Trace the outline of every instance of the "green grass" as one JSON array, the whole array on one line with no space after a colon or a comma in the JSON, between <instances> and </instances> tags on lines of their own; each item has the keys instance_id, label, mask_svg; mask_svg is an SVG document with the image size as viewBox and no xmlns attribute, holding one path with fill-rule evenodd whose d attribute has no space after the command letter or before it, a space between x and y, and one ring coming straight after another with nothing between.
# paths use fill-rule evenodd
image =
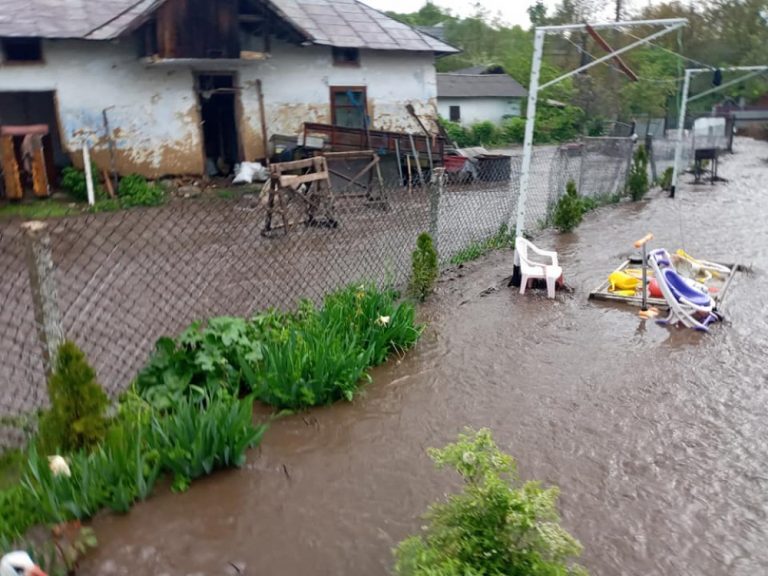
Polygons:
<instances>
[{"instance_id":1,"label":"green grass","mask_svg":"<svg viewBox=\"0 0 768 576\"><path fill-rule=\"evenodd\" d=\"M459 251L450 258L449 262L453 265L460 265L478 258L490 251L507 247L514 248L514 233L508 231L506 225L502 225L496 234L484 240L474 242Z\"/></svg>"},{"instance_id":2,"label":"green grass","mask_svg":"<svg viewBox=\"0 0 768 576\"><path fill-rule=\"evenodd\" d=\"M24 461L24 456L20 450L16 449L11 449L0 454L0 491L7 488L18 482L20 477Z\"/></svg>"},{"instance_id":3,"label":"green grass","mask_svg":"<svg viewBox=\"0 0 768 576\"><path fill-rule=\"evenodd\" d=\"M52 200L38 200L27 203L14 203L9 202L0 204L0 218L41 219L59 217L80 213L81 211L81 206Z\"/></svg>"}]
</instances>

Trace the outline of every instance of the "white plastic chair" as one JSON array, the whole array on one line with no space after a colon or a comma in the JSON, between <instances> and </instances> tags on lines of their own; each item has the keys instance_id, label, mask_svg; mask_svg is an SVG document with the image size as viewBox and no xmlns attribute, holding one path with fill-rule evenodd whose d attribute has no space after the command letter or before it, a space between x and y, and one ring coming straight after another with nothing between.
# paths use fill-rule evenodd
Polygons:
<instances>
[{"instance_id":1,"label":"white plastic chair","mask_svg":"<svg viewBox=\"0 0 768 576\"><path fill-rule=\"evenodd\" d=\"M563 271L558 262L558 257L556 252L539 249L534 244L522 237L517 237L515 243L514 265L520 267L521 277L520 290L520 294L524 294L529 279L546 279L548 297L554 300L557 280L561 277ZM529 255L529 252L549 259L551 263L544 263L532 260Z\"/></svg>"}]
</instances>

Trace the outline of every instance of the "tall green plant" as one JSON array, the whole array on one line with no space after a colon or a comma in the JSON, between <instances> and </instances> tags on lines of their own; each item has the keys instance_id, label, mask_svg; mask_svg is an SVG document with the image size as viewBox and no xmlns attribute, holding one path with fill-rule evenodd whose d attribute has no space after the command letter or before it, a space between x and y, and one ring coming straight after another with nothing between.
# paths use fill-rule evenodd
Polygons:
<instances>
[{"instance_id":1,"label":"tall green plant","mask_svg":"<svg viewBox=\"0 0 768 576\"><path fill-rule=\"evenodd\" d=\"M95 446L103 439L107 429L107 420L105 414L108 404L108 398L96 379L95 371L88 363L84 354L73 342L66 341L59 347L55 365L55 369L48 382L48 393L51 404L50 409L42 414L39 425L39 446L49 453L60 451L68 452Z\"/></svg>"},{"instance_id":2,"label":"tall green plant","mask_svg":"<svg viewBox=\"0 0 768 576\"><path fill-rule=\"evenodd\" d=\"M542 488L538 482L520 482L514 460L497 448L488 429L459 435L458 441L441 449L432 449L428 452L439 468L450 467L457 471L464 481L464 491L450 496L445 502L434 504L426 515L427 525L423 534L405 539L396 549L396 573L401 576L495 576L508 575L531 576L584 576L587 572L573 561L581 552L581 545L561 527L556 507L558 495L557 488Z\"/></svg>"},{"instance_id":3,"label":"tall green plant","mask_svg":"<svg viewBox=\"0 0 768 576\"><path fill-rule=\"evenodd\" d=\"M418 236L416 249L412 254L412 270L410 282L410 293L419 300L424 301L431 292L438 275L438 257L431 235L425 232Z\"/></svg>"},{"instance_id":4,"label":"tall green plant","mask_svg":"<svg viewBox=\"0 0 768 576\"><path fill-rule=\"evenodd\" d=\"M575 182L572 179L567 182L565 194L559 200L554 210L553 219L554 226L561 232L570 232L576 228L582 221L585 208L584 204L578 193Z\"/></svg>"},{"instance_id":5,"label":"tall green plant","mask_svg":"<svg viewBox=\"0 0 768 576\"><path fill-rule=\"evenodd\" d=\"M637 148L634 153L628 181L628 187L632 201L638 201L642 199L649 190L648 167L648 158L645 146L641 144Z\"/></svg>"}]
</instances>

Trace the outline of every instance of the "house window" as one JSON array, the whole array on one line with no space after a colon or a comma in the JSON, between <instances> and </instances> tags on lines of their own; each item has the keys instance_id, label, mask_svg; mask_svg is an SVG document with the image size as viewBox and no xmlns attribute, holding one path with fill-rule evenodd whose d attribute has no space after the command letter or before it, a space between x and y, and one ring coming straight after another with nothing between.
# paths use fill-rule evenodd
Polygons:
<instances>
[{"instance_id":1,"label":"house window","mask_svg":"<svg viewBox=\"0 0 768 576\"><path fill-rule=\"evenodd\" d=\"M363 87L331 87L331 101L332 125L349 128L365 128L365 124L367 117L367 112L366 89Z\"/></svg>"},{"instance_id":2,"label":"house window","mask_svg":"<svg viewBox=\"0 0 768 576\"><path fill-rule=\"evenodd\" d=\"M5 62L38 62L42 61L42 47L40 38L2 38L2 49Z\"/></svg>"},{"instance_id":3,"label":"house window","mask_svg":"<svg viewBox=\"0 0 768 576\"><path fill-rule=\"evenodd\" d=\"M449 106L449 117L450 121L455 122L460 122L461 118L460 110L460 106L456 105Z\"/></svg>"},{"instance_id":4,"label":"house window","mask_svg":"<svg viewBox=\"0 0 768 576\"><path fill-rule=\"evenodd\" d=\"M360 62L360 56L359 49L355 48L345 48L333 47L332 49L333 61L334 65L349 66L359 66Z\"/></svg>"}]
</instances>

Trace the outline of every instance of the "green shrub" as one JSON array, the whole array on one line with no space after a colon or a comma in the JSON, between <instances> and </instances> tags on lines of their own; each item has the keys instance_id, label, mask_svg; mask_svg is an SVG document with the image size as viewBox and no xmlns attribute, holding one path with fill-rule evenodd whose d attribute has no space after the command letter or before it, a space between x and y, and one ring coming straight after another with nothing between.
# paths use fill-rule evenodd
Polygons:
<instances>
[{"instance_id":1,"label":"green shrub","mask_svg":"<svg viewBox=\"0 0 768 576\"><path fill-rule=\"evenodd\" d=\"M554 210L553 221L555 227L562 232L569 232L575 229L583 219L584 207L582 200L579 196L577 191L575 181L569 180L566 186L566 192L559 200Z\"/></svg>"},{"instance_id":2,"label":"green shrub","mask_svg":"<svg viewBox=\"0 0 768 576\"><path fill-rule=\"evenodd\" d=\"M0 490L0 540L14 540L23 536L29 528L43 521L43 517L40 513L35 495L24 488L21 484L17 483L4 490Z\"/></svg>"},{"instance_id":3,"label":"green shrub","mask_svg":"<svg viewBox=\"0 0 768 576\"><path fill-rule=\"evenodd\" d=\"M83 352L72 342L66 341L59 348L55 364L55 369L48 382L48 394L51 405L50 409L42 414L39 424L39 446L49 454L61 451L68 452L95 446L104 438L107 426L105 414L108 404L108 398L96 379L94 370L88 363Z\"/></svg>"},{"instance_id":4,"label":"green shrub","mask_svg":"<svg viewBox=\"0 0 768 576\"><path fill-rule=\"evenodd\" d=\"M458 441L440 450L430 450L430 455L439 468L448 467L455 469L464 481L464 490L431 507L426 517L427 523L424 534L406 539L396 549L396 573L402 576L443 576L486 575L565 576L586 575L586 571L572 561L581 553L581 545L562 528L556 508L558 493L556 488L543 489L538 482L521 483L517 475L514 460L497 448L488 429L459 435Z\"/></svg>"},{"instance_id":5,"label":"green shrub","mask_svg":"<svg viewBox=\"0 0 768 576\"><path fill-rule=\"evenodd\" d=\"M423 302L431 292L438 275L438 256L431 237L429 233L423 233L418 236L416 249L412 254L412 269L409 287L411 295Z\"/></svg>"},{"instance_id":6,"label":"green shrub","mask_svg":"<svg viewBox=\"0 0 768 576\"><path fill-rule=\"evenodd\" d=\"M154 416L152 420L152 435L150 443L158 452L162 468L173 474L173 490L185 491L191 480L211 473L215 470L228 467L241 467L245 462L245 451L259 443L266 429L265 425L253 426L252 400L240 401L221 392L207 401L205 409L201 410L200 405L190 400L181 400L172 413L161 417Z\"/></svg>"},{"instance_id":7,"label":"green shrub","mask_svg":"<svg viewBox=\"0 0 768 576\"><path fill-rule=\"evenodd\" d=\"M671 190L672 183L673 173L674 168L670 166L665 169L660 180L659 181L659 185L662 190L667 191Z\"/></svg>"},{"instance_id":8,"label":"green shrub","mask_svg":"<svg viewBox=\"0 0 768 576\"><path fill-rule=\"evenodd\" d=\"M498 131L495 125L489 121L484 121L473 124L471 127L471 139L475 145L486 146L492 146L498 143Z\"/></svg>"},{"instance_id":9,"label":"green shrub","mask_svg":"<svg viewBox=\"0 0 768 576\"><path fill-rule=\"evenodd\" d=\"M503 138L506 143L523 143L524 141L526 121L524 118L517 117L504 120L501 127Z\"/></svg>"},{"instance_id":10,"label":"green shrub","mask_svg":"<svg viewBox=\"0 0 768 576\"><path fill-rule=\"evenodd\" d=\"M61 187L75 200L83 202L87 202L87 187L85 171L69 166L63 169L61 174L60 183ZM91 167L94 189L95 200L106 198L106 192L100 182L98 167L92 162Z\"/></svg>"},{"instance_id":11,"label":"green shrub","mask_svg":"<svg viewBox=\"0 0 768 576\"><path fill-rule=\"evenodd\" d=\"M633 201L638 201L642 199L649 189L648 170L648 159L645 147L644 145L639 145L634 152L632 165L631 165L628 183L628 187L630 195Z\"/></svg>"},{"instance_id":12,"label":"green shrub","mask_svg":"<svg viewBox=\"0 0 768 576\"><path fill-rule=\"evenodd\" d=\"M460 124L439 117L439 121L447 134L450 140L460 147L464 147L471 146L475 144L469 131Z\"/></svg>"},{"instance_id":13,"label":"green shrub","mask_svg":"<svg viewBox=\"0 0 768 576\"><path fill-rule=\"evenodd\" d=\"M118 194L121 205L125 207L142 206L154 206L163 203L164 199L164 191L160 186L148 183L144 177L136 174L132 174L122 178L119 183Z\"/></svg>"}]
</instances>

